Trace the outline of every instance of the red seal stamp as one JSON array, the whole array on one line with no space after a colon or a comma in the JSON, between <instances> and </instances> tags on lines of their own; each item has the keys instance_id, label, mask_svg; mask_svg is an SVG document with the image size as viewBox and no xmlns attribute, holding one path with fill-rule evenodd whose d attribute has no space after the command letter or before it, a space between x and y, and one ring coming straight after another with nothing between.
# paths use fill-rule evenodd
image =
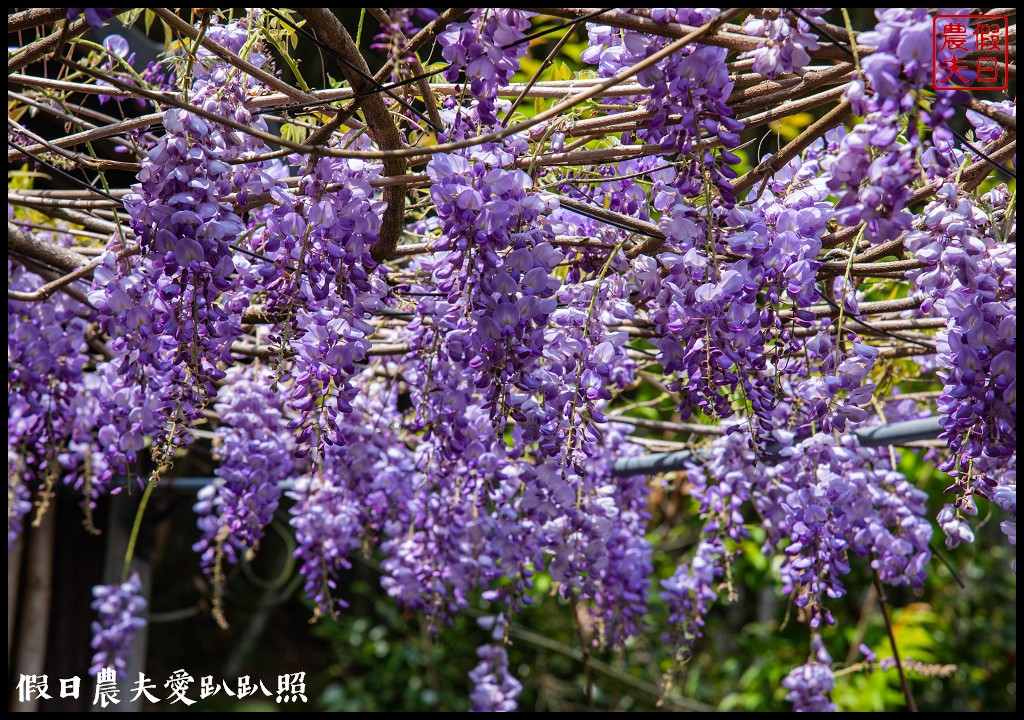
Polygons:
<instances>
[{"instance_id":1,"label":"red seal stamp","mask_svg":"<svg viewBox=\"0 0 1024 720\"><path fill-rule=\"evenodd\" d=\"M933 87L937 90L1006 90L1008 86L1009 49L1008 44L1008 17L1001 15L937 15L933 21Z\"/></svg>"}]
</instances>

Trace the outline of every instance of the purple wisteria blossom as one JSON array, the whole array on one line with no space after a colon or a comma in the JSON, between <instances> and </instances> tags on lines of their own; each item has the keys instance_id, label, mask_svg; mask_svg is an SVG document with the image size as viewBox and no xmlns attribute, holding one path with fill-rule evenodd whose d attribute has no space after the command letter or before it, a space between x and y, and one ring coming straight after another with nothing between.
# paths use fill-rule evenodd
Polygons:
<instances>
[{"instance_id":1,"label":"purple wisteria blossom","mask_svg":"<svg viewBox=\"0 0 1024 720\"><path fill-rule=\"evenodd\" d=\"M701 636L711 604L719 597L716 588L717 580L722 576L725 549L717 539L700 541L691 561L678 567L672 577L662 580L660 598L668 605L671 631L666 640L672 642L680 658L685 661L691 657L695 644Z\"/></svg>"},{"instance_id":2,"label":"purple wisteria blossom","mask_svg":"<svg viewBox=\"0 0 1024 720\"><path fill-rule=\"evenodd\" d=\"M86 338L88 323L81 315L81 303L66 296L59 296L47 302L8 301L9 402L8 423L8 539L9 553L21 531L24 517L31 509L31 500L38 491L44 505L48 502L56 483L65 480L63 450L72 434L77 419L76 407L81 401L86 362ZM8 287L14 290L29 291L43 284L41 277L8 260Z\"/></svg>"},{"instance_id":3,"label":"purple wisteria blossom","mask_svg":"<svg viewBox=\"0 0 1024 720\"><path fill-rule=\"evenodd\" d=\"M107 666L123 673L135 634L146 625L145 613L148 603L142 595L142 585L138 574L134 573L127 581L118 585L96 585L92 592L94 599L91 606L97 613L99 619L92 623L92 647L95 652L89 672L93 676Z\"/></svg>"},{"instance_id":4,"label":"purple wisteria blossom","mask_svg":"<svg viewBox=\"0 0 1024 720\"><path fill-rule=\"evenodd\" d=\"M469 674L470 680L475 684L470 696L474 712L511 712L517 709L516 699L522 690L522 685L510 672L508 655L504 645L506 621L500 616L484 616L477 621L484 629L489 630L493 641L478 648L477 652L480 662Z\"/></svg>"},{"instance_id":5,"label":"purple wisteria blossom","mask_svg":"<svg viewBox=\"0 0 1024 720\"><path fill-rule=\"evenodd\" d=\"M113 17L114 13L114 9L110 8L68 8L66 15L68 21L74 21L84 14L84 18L87 24L94 28L101 28L107 20Z\"/></svg>"},{"instance_id":6,"label":"purple wisteria blossom","mask_svg":"<svg viewBox=\"0 0 1024 720\"><path fill-rule=\"evenodd\" d=\"M962 514L977 512L973 495L989 497L1015 465L1016 385L1016 326L1015 315L1016 281L1014 245L1001 241L1001 234L1012 226L1008 219L997 217L997 209L1004 208L1010 194L1004 185L992 189L980 201L960 192L952 183L940 187L937 199L925 208L923 228L908 235L907 247L925 267L907 274L927 299L921 309L946 318L946 327L937 333L938 372L945 385L937 406L943 417L943 437L949 441L951 453L941 467L955 477L956 500L942 510L938 519L951 546L974 540Z\"/></svg>"},{"instance_id":7,"label":"purple wisteria blossom","mask_svg":"<svg viewBox=\"0 0 1024 720\"><path fill-rule=\"evenodd\" d=\"M199 492L195 508L202 537L193 547L200 554L202 567L217 580L222 580L222 563L236 564L256 548L277 507L282 494L281 483L295 475L294 446L283 411L284 398L271 390L274 378L269 370L255 366L230 370L215 407L221 423L216 432L219 466L216 471L219 483L208 485Z\"/></svg>"},{"instance_id":8,"label":"purple wisteria blossom","mask_svg":"<svg viewBox=\"0 0 1024 720\"><path fill-rule=\"evenodd\" d=\"M424 113L385 97L390 119L359 114L361 87L306 88L307 66L274 67L304 10L197 12L199 41L173 47L143 70L124 36L106 33L87 61L109 79L47 78L54 97L12 95L11 118L29 124L40 113L81 111L80 94L125 112L128 130L87 150L117 145L135 179L111 185L80 147L46 148L32 172L12 173L9 209L8 542L14 550L24 526L60 492L80 498L88 527L106 497L151 479L200 471L217 477L196 498L198 564L214 586L213 614L223 625L225 570L252 557L275 515L287 516L299 582L316 618L347 611L347 576L359 561L375 568L385 594L436 634L471 612L485 632L468 671L474 711L514 711L522 692L510 644L516 615L533 602L572 607L586 654L662 638L666 655L685 663L699 648L717 605L741 598L748 560L769 567L793 622L809 626L811 656L781 682L796 711L832 711L837 675L893 661L840 668L824 647L846 597L866 577L917 591L926 586L936 531L950 549L972 541L990 512L1011 545L1016 542L1016 192L985 177L978 149L1007 160L1016 101L980 104L932 87L934 10L877 8L848 66L836 51L849 39L826 8L752 9L728 22L717 8L569 9L565 22L517 8L453 9L414 45L411 39L439 15L429 8L393 8L374 13L381 31L367 44L388 57L390 90L424 106ZM92 668L120 669L147 610L139 578L95 588ZM860 430L936 415L943 441L919 452L951 477L945 498L930 497L900 470L909 448L864 446ZM783 159L795 117L784 97L803 103L807 90L821 103L849 101L854 116ZM622 458L684 447L693 459L664 496L660 480L616 473ZM77 157L110 196L100 200L44 186L43 161L71 169ZM135 122L139 109L110 87L116 76L131 88L164 91L160 114ZM65 17L101 28L115 10L71 8ZM12 153L38 144L34 132L11 126ZM685 543L668 568L652 537ZM966 111L968 149L947 127ZM578 57L588 66L568 75L558 52ZM209 39L264 72L209 51ZM405 219L395 248L383 217ZM892 387L894 378L919 375L930 385ZM657 59L684 34L722 19ZM531 54L560 44L546 63ZM404 142L384 150L393 128Z\"/></svg>"},{"instance_id":9,"label":"purple wisteria blossom","mask_svg":"<svg viewBox=\"0 0 1024 720\"><path fill-rule=\"evenodd\" d=\"M835 687L835 676L830 666L832 661L819 636L815 635L812 639L813 657L805 664L794 668L781 683L789 692L785 698L793 703L793 712L834 712L838 708L831 700L830 693Z\"/></svg>"},{"instance_id":10,"label":"purple wisteria blossom","mask_svg":"<svg viewBox=\"0 0 1024 720\"><path fill-rule=\"evenodd\" d=\"M743 29L749 36L764 38L761 45L755 50L741 54L741 57L754 57L753 70L773 80L779 73L799 72L810 63L809 51L817 50L819 46L814 33L805 19L790 14L783 8L775 18L763 17L752 15L743 21ZM824 8L797 8L805 18L815 19L820 15Z\"/></svg>"},{"instance_id":11,"label":"purple wisteria blossom","mask_svg":"<svg viewBox=\"0 0 1024 720\"><path fill-rule=\"evenodd\" d=\"M470 94L477 100L475 110L481 124L489 126L497 123L495 99L499 88L506 85L519 68L519 61L528 51L529 45L522 41L530 24L532 14L520 10L500 8L473 9L468 21L451 24L438 36L442 57L450 63L444 75L449 82L456 82L463 71L469 83Z\"/></svg>"}]
</instances>

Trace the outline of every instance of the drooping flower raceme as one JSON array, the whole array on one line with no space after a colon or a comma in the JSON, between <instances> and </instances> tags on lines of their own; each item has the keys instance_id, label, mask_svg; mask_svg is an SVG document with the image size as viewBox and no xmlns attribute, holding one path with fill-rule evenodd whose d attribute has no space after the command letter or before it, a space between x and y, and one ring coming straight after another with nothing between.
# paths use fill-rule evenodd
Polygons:
<instances>
[{"instance_id":1,"label":"drooping flower raceme","mask_svg":"<svg viewBox=\"0 0 1024 720\"><path fill-rule=\"evenodd\" d=\"M94 600L91 606L97 613L98 619L92 623L92 647L95 652L89 672L94 675L107 666L123 673L134 635L146 625L144 614L148 604L142 593L142 582L135 572L126 582L116 585L98 585L92 589Z\"/></svg>"},{"instance_id":2,"label":"drooping flower raceme","mask_svg":"<svg viewBox=\"0 0 1024 720\"><path fill-rule=\"evenodd\" d=\"M58 483L66 479L60 456L73 431L87 359L86 350L87 321L80 316L81 304L65 295L44 303L8 301L9 401L8 428L8 530L9 552L20 533L24 516L31 508L30 498L40 492L44 507ZM43 283L39 276L8 260L8 288L27 292Z\"/></svg>"},{"instance_id":3,"label":"drooping flower raceme","mask_svg":"<svg viewBox=\"0 0 1024 720\"><path fill-rule=\"evenodd\" d=\"M282 494L281 484L295 474L294 446L283 411L283 396L271 390L274 377L269 369L254 365L230 370L215 407L221 423L216 432L216 449L220 463L215 473L221 482L208 485L200 491L195 508L202 537L193 548L200 554L202 567L218 581L222 578L222 563L235 564L256 548L277 507Z\"/></svg>"},{"instance_id":4,"label":"drooping flower raceme","mask_svg":"<svg viewBox=\"0 0 1024 720\"><path fill-rule=\"evenodd\" d=\"M481 626L490 630L493 641L478 648L477 652L480 662L470 673L470 678L474 685L471 697L474 712L509 712L517 709L516 699L522 690L522 684L511 675L509 668L509 660L504 641L506 623L501 616L493 617L485 616L478 621Z\"/></svg>"},{"instance_id":5,"label":"drooping flower raceme","mask_svg":"<svg viewBox=\"0 0 1024 720\"><path fill-rule=\"evenodd\" d=\"M754 62L752 69L770 79L774 79L779 73L799 72L810 63L809 51L817 50L819 46L812 30L806 20L781 9L776 18L760 17L753 14L743 21L743 29L750 37L764 37L762 44L755 50L741 54L741 57L754 57ZM805 18L814 18L819 15L822 9L816 8L797 8Z\"/></svg>"},{"instance_id":6,"label":"drooping flower raceme","mask_svg":"<svg viewBox=\"0 0 1024 720\"><path fill-rule=\"evenodd\" d=\"M444 75L449 82L456 82L464 70L471 96L477 99L476 113L482 125L491 126L497 123L495 99L499 88L506 86L519 67L519 59L528 52L529 46L523 39L530 24L529 18L532 14L520 10L500 8L485 8L472 10L469 21L451 24L438 36L442 57L450 63Z\"/></svg>"},{"instance_id":7,"label":"drooping flower raceme","mask_svg":"<svg viewBox=\"0 0 1024 720\"><path fill-rule=\"evenodd\" d=\"M989 498L1015 460L1016 388L1015 313L1016 291L1015 246L999 239L1003 230L994 209L1004 207L1009 194L1004 186L995 187L980 202L959 192L954 185L948 184L939 189L938 198L925 209L923 229L908 234L907 246L926 267L907 273L927 299L922 307L946 318L946 327L937 333L939 375L945 384L937 405L943 422L943 437L950 442L951 455L941 467L956 477L957 499L938 516L950 546L974 539L960 513L975 513L974 493Z\"/></svg>"},{"instance_id":8,"label":"drooping flower raceme","mask_svg":"<svg viewBox=\"0 0 1024 720\"><path fill-rule=\"evenodd\" d=\"M793 669L781 683L789 691L785 698L793 703L793 712L834 712L837 708L831 700L830 694L835 687L835 675L828 664L816 661L811 661Z\"/></svg>"},{"instance_id":9,"label":"drooping flower raceme","mask_svg":"<svg viewBox=\"0 0 1024 720\"><path fill-rule=\"evenodd\" d=\"M225 376L221 366L231 364L230 346L242 333L238 315L246 304L234 286L234 244L246 228L226 198L238 188L229 161L253 148L250 136L173 107L164 114L164 125L168 132L148 154L132 192L124 200L143 256L140 275L151 282L164 277L149 311L157 336L166 339L174 354L166 370L171 374L159 390L165 426L158 436L155 452L159 465L169 460L172 446L188 442L184 432L216 393L213 383ZM246 123L253 119L244 105L247 87L245 76L224 62L206 66L197 62L190 102L205 109ZM229 44L244 20L230 27L211 29L211 37Z\"/></svg>"},{"instance_id":10,"label":"drooping flower raceme","mask_svg":"<svg viewBox=\"0 0 1024 720\"><path fill-rule=\"evenodd\" d=\"M409 526L409 495L423 480L414 464L414 459L398 430L397 392L380 382L368 371L353 378L354 386L360 389L339 441L328 447L314 473L301 477L290 495L296 502L291 509L291 524L295 530L297 545L295 556L301 563L300 571L305 578L305 594L317 607L317 614L334 615L339 607L346 607L345 599L336 593L338 573L351 567L352 557L365 543L380 542L385 538L405 537Z\"/></svg>"}]
</instances>

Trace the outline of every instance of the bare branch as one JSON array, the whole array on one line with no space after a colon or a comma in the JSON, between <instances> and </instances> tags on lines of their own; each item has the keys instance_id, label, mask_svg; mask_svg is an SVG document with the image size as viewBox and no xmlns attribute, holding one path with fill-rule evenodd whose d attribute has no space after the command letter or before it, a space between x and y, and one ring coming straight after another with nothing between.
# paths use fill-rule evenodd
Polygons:
<instances>
[{"instance_id":1,"label":"bare branch","mask_svg":"<svg viewBox=\"0 0 1024 720\"><path fill-rule=\"evenodd\" d=\"M328 10L320 8L306 8L301 11L311 27L331 49L351 64L341 63L340 69L357 93L365 93L373 89L373 83L367 79L370 75L369 68L347 30L334 14ZM380 262L390 257L398 243L404 224L405 190L398 186L388 186L383 191L386 208L382 221L379 241L372 249L373 258ZM363 110L369 129L380 148L385 151L401 150L403 146L402 138L379 94L367 95L363 104ZM385 174L392 176L400 176L406 174L407 164L405 159L397 155L388 154L383 158Z\"/></svg>"},{"instance_id":2,"label":"bare branch","mask_svg":"<svg viewBox=\"0 0 1024 720\"><path fill-rule=\"evenodd\" d=\"M735 191L738 196L753 187L756 182L768 177L779 170L817 139L823 135L829 130L838 125L850 114L851 108L849 101L844 101L806 129L777 153L738 179L734 184Z\"/></svg>"}]
</instances>

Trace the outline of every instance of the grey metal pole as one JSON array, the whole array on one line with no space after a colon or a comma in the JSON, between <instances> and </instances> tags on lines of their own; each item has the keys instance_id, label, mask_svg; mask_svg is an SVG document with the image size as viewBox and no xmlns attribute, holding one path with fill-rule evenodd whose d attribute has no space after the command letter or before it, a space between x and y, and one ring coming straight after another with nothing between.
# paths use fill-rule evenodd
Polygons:
<instances>
[{"instance_id":1,"label":"grey metal pole","mask_svg":"<svg viewBox=\"0 0 1024 720\"><path fill-rule=\"evenodd\" d=\"M937 438L941 431L941 419L938 415L931 417L882 425L856 430L854 434L864 446L873 447L888 445L900 445L910 442ZM691 464L703 462L701 457L689 451L676 451L620 459L613 465L612 477L620 477L632 475L647 475L682 470Z\"/></svg>"},{"instance_id":2,"label":"grey metal pole","mask_svg":"<svg viewBox=\"0 0 1024 720\"><path fill-rule=\"evenodd\" d=\"M855 434L863 446L874 447L885 445L900 445L910 442L938 438L942 429L940 416L932 416L919 419L894 423L857 430Z\"/></svg>"},{"instance_id":3,"label":"grey metal pole","mask_svg":"<svg viewBox=\"0 0 1024 720\"><path fill-rule=\"evenodd\" d=\"M854 434L865 447L876 447L886 445L901 445L911 442L937 438L941 431L941 419L938 415L925 418L893 423L856 430ZM675 452L657 453L634 457L621 458L614 463L612 477L621 477L633 475L649 475L686 469L687 465L705 461L701 454L684 450ZM195 491L217 480L212 477L200 478L169 478L161 482L159 488ZM285 491L294 488L294 481L286 481L280 485Z\"/></svg>"},{"instance_id":4,"label":"grey metal pole","mask_svg":"<svg viewBox=\"0 0 1024 720\"><path fill-rule=\"evenodd\" d=\"M684 469L689 465L701 463L705 461L690 450L677 451L622 458L614 463L612 473L612 477L621 477L635 475L649 475L680 470Z\"/></svg>"}]
</instances>

